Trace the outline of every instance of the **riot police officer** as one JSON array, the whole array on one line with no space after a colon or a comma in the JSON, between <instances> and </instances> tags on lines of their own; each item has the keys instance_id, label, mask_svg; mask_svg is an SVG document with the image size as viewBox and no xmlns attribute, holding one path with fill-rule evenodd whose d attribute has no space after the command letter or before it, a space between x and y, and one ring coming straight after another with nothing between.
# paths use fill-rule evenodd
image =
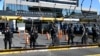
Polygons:
<instances>
[{"instance_id":1,"label":"riot police officer","mask_svg":"<svg viewBox=\"0 0 100 56\"><path fill-rule=\"evenodd\" d=\"M33 26L32 30L31 28L30 37L30 48L34 48L36 43L36 39L38 38L38 32L35 26Z\"/></svg>"},{"instance_id":2,"label":"riot police officer","mask_svg":"<svg viewBox=\"0 0 100 56\"><path fill-rule=\"evenodd\" d=\"M52 23L50 31L51 35L52 42L52 46L59 45L59 40L57 36L58 31L56 25L53 23Z\"/></svg>"},{"instance_id":3,"label":"riot police officer","mask_svg":"<svg viewBox=\"0 0 100 56\"><path fill-rule=\"evenodd\" d=\"M7 48L7 44L9 44L9 49L11 49L12 39L13 36L11 30L10 31L9 27L6 27L5 31L4 32L4 37L5 35L4 40L4 45L6 50Z\"/></svg>"},{"instance_id":4,"label":"riot police officer","mask_svg":"<svg viewBox=\"0 0 100 56\"><path fill-rule=\"evenodd\" d=\"M97 42L97 31L95 23L92 28L92 29L93 34L92 32L93 39L92 37L93 43Z\"/></svg>"},{"instance_id":5,"label":"riot police officer","mask_svg":"<svg viewBox=\"0 0 100 56\"><path fill-rule=\"evenodd\" d=\"M67 32L68 32L68 43L69 45L71 40L71 44L74 44L74 40L73 42L74 37L74 33L73 24L69 24Z\"/></svg>"}]
</instances>

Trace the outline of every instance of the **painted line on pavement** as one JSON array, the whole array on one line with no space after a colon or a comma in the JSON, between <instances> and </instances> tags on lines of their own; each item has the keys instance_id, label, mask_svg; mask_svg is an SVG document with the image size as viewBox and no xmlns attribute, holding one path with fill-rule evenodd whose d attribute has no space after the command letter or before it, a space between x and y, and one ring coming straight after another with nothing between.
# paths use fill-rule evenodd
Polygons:
<instances>
[{"instance_id":1,"label":"painted line on pavement","mask_svg":"<svg viewBox=\"0 0 100 56\"><path fill-rule=\"evenodd\" d=\"M1 55L14 54L26 53L39 52L44 52L55 51L68 50L80 49L91 48L98 48L98 46L91 46L87 47L78 47L66 48L61 48L51 49L47 49L35 50L22 51L16 51L4 52L0 52L0 56ZM100 56L100 55L99 54L99 56Z\"/></svg>"},{"instance_id":2,"label":"painted line on pavement","mask_svg":"<svg viewBox=\"0 0 100 56\"><path fill-rule=\"evenodd\" d=\"M91 48L98 48L98 46L91 46L87 47L77 47L67 48L63 48L51 49L47 49L50 51L58 51L65 50L69 50L80 49Z\"/></svg>"},{"instance_id":3,"label":"painted line on pavement","mask_svg":"<svg viewBox=\"0 0 100 56\"><path fill-rule=\"evenodd\" d=\"M17 51L5 52L1 52L0 55L4 55L11 54L15 54L26 53L38 52L47 52L48 50L49 49L45 49L43 50L34 50L22 51Z\"/></svg>"},{"instance_id":4,"label":"painted line on pavement","mask_svg":"<svg viewBox=\"0 0 100 56\"><path fill-rule=\"evenodd\" d=\"M100 56L100 54L93 54L91 55L84 55L87 56Z\"/></svg>"}]
</instances>

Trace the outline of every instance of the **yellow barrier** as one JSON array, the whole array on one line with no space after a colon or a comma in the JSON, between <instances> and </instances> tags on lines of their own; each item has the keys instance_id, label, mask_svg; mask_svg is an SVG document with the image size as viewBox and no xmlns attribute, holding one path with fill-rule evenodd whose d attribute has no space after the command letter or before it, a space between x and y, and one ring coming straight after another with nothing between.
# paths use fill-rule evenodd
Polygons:
<instances>
[{"instance_id":1,"label":"yellow barrier","mask_svg":"<svg viewBox=\"0 0 100 56\"><path fill-rule=\"evenodd\" d=\"M13 19L11 20L21 19L21 16L1 16L1 19L6 20L10 20Z\"/></svg>"},{"instance_id":2,"label":"yellow barrier","mask_svg":"<svg viewBox=\"0 0 100 56\"><path fill-rule=\"evenodd\" d=\"M55 20L59 21L63 21L65 19L63 18L53 18L47 17L44 17L40 18L40 20L45 21L55 21Z\"/></svg>"}]
</instances>

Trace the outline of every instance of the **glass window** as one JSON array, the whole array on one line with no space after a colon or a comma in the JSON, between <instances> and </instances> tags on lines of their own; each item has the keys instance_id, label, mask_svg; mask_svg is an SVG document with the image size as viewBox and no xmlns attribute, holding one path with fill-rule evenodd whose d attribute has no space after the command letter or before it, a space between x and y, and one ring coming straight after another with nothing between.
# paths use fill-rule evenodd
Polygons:
<instances>
[{"instance_id":1,"label":"glass window","mask_svg":"<svg viewBox=\"0 0 100 56\"><path fill-rule=\"evenodd\" d=\"M59 0L40 0L43 1L56 3L68 4L77 5L77 3L73 2L66 2L62 0L61 1Z\"/></svg>"},{"instance_id":2,"label":"glass window","mask_svg":"<svg viewBox=\"0 0 100 56\"><path fill-rule=\"evenodd\" d=\"M76 13L81 13L81 10L75 10Z\"/></svg>"},{"instance_id":3,"label":"glass window","mask_svg":"<svg viewBox=\"0 0 100 56\"><path fill-rule=\"evenodd\" d=\"M9 5L7 5L6 10L11 10L11 6Z\"/></svg>"},{"instance_id":4,"label":"glass window","mask_svg":"<svg viewBox=\"0 0 100 56\"><path fill-rule=\"evenodd\" d=\"M9 8L9 10L15 11L20 10L24 11L28 11L28 6L23 5L11 4L7 4L7 8Z\"/></svg>"},{"instance_id":5,"label":"glass window","mask_svg":"<svg viewBox=\"0 0 100 56\"><path fill-rule=\"evenodd\" d=\"M29 0L29 2L39 2L39 0Z\"/></svg>"}]
</instances>

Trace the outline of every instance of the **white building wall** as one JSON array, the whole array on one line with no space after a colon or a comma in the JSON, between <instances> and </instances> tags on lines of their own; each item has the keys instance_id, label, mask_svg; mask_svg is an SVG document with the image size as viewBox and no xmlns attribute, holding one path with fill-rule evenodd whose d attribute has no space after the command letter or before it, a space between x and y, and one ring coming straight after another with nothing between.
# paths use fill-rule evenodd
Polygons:
<instances>
[{"instance_id":1,"label":"white building wall","mask_svg":"<svg viewBox=\"0 0 100 56\"><path fill-rule=\"evenodd\" d=\"M81 8L79 7L77 7L77 5L65 4L58 3L46 2L42 1L38 2L30 2L23 0L19 1L21 0L5 0L5 5L8 4L16 4L30 6L37 6L44 7L55 8L66 9L74 9L76 7L76 10L81 10ZM60 1L64 1L71 2L75 2L77 1L65 0L57 0ZM88 11L90 9L86 8L83 8L83 10ZM91 11L93 11L97 12L97 10L95 9L91 9ZM6 11L6 6L4 7L5 9ZM72 8L70 8L70 7L71 7Z\"/></svg>"},{"instance_id":2,"label":"white building wall","mask_svg":"<svg viewBox=\"0 0 100 56\"><path fill-rule=\"evenodd\" d=\"M37 2L30 2L17 0L12 0L8 1L10 0L5 0L5 4L18 4L30 6L36 6L47 7L54 8L54 5L56 9L57 8L67 8L68 7L69 9L69 6L75 6L77 5L72 5L66 4L56 3L48 2L40 1L39 3ZM76 2L74 1L69 1L72 2ZM55 5L55 4L56 4L57 5ZM6 7L5 8L6 10Z\"/></svg>"}]
</instances>

